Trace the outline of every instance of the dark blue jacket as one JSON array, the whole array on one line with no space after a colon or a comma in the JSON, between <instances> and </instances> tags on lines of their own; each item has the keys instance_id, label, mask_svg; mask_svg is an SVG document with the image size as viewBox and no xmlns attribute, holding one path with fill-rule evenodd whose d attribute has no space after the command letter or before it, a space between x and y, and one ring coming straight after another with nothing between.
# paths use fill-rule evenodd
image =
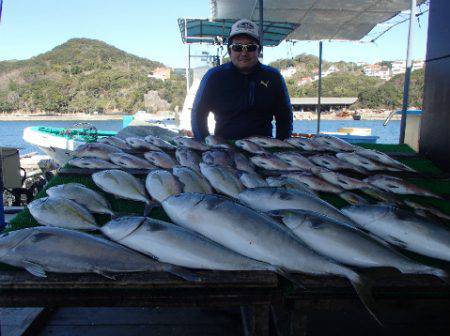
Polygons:
<instances>
[{"instance_id":1,"label":"dark blue jacket","mask_svg":"<svg viewBox=\"0 0 450 336\"><path fill-rule=\"evenodd\" d=\"M276 137L281 140L290 136L292 131L292 108L284 79L277 69L258 63L253 72L247 75L242 73L230 62L211 69L204 75L196 95L191 115L192 130L196 139L202 140L209 134L207 124L207 116L210 111L214 114L216 123L215 134L226 139L239 139L255 135L272 136L272 121L274 116L276 123Z\"/></svg>"}]
</instances>

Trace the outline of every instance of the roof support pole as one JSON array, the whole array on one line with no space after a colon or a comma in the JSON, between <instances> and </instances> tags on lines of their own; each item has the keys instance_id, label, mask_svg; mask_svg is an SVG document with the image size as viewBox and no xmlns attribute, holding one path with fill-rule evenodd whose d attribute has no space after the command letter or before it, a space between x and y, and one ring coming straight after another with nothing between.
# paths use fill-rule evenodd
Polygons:
<instances>
[{"instance_id":1,"label":"roof support pole","mask_svg":"<svg viewBox=\"0 0 450 336\"><path fill-rule=\"evenodd\" d=\"M399 143L404 144L406 123L407 112L409 100L409 94L410 80L412 68L411 52L413 43L413 32L415 16L416 4L416 0L411 0L410 17L409 23L408 40L407 46L406 65L406 69L404 83L403 95L402 114L401 119L400 132Z\"/></svg>"},{"instance_id":2,"label":"roof support pole","mask_svg":"<svg viewBox=\"0 0 450 336\"><path fill-rule=\"evenodd\" d=\"M191 59L190 52L190 43L188 43L187 21L187 20L185 17L184 22L185 39L186 43L186 54L185 67L186 87L186 93L188 93L190 81L190 57Z\"/></svg>"},{"instance_id":3,"label":"roof support pole","mask_svg":"<svg viewBox=\"0 0 450 336\"><path fill-rule=\"evenodd\" d=\"M263 54L262 52L263 50L264 40L264 36L263 21L264 23L263 11L264 5L263 0L258 0L259 4L259 34L261 47L260 50L261 59Z\"/></svg>"},{"instance_id":4,"label":"roof support pole","mask_svg":"<svg viewBox=\"0 0 450 336\"><path fill-rule=\"evenodd\" d=\"M321 40L319 43L319 69L318 88L318 92L317 113L317 129L316 133L319 134L320 132L321 112L321 106L322 86L322 55L323 43Z\"/></svg>"},{"instance_id":5,"label":"roof support pole","mask_svg":"<svg viewBox=\"0 0 450 336\"><path fill-rule=\"evenodd\" d=\"M3 153L1 149L0 150L0 232L3 231L4 228L6 224L5 223L5 218L3 200L4 185L3 180Z\"/></svg>"}]
</instances>

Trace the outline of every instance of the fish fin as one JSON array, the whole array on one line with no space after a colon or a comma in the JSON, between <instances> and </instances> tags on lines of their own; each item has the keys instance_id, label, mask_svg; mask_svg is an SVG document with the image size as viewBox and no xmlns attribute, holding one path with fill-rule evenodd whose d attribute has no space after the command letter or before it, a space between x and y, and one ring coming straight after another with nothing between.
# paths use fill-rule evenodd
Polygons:
<instances>
[{"instance_id":1,"label":"fish fin","mask_svg":"<svg viewBox=\"0 0 450 336\"><path fill-rule=\"evenodd\" d=\"M43 267L40 265L30 261L25 260L23 263L25 269L30 273L38 277L42 277L43 278L47 277L46 273Z\"/></svg>"},{"instance_id":2,"label":"fish fin","mask_svg":"<svg viewBox=\"0 0 450 336\"><path fill-rule=\"evenodd\" d=\"M372 281L369 279L353 271L353 275L349 277L349 279L357 294L366 309L379 325L383 327L384 325L380 319L377 316L374 310L375 304L371 293L372 285Z\"/></svg>"},{"instance_id":3,"label":"fish fin","mask_svg":"<svg viewBox=\"0 0 450 336\"><path fill-rule=\"evenodd\" d=\"M101 270L95 270L94 272L98 274L111 280L117 280L116 276L113 275Z\"/></svg>"},{"instance_id":4,"label":"fish fin","mask_svg":"<svg viewBox=\"0 0 450 336\"><path fill-rule=\"evenodd\" d=\"M203 279L192 271L180 266L178 266L167 264L166 267L165 271L166 271L183 279L187 281L194 282L201 282Z\"/></svg>"},{"instance_id":5,"label":"fish fin","mask_svg":"<svg viewBox=\"0 0 450 336\"><path fill-rule=\"evenodd\" d=\"M392 236L388 236L389 238L389 242L393 242L391 243L403 249L407 249L408 245L407 243L397 238Z\"/></svg>"},{"instance_id":6,"label":"fish fin","mask_svg":"<svg viewBox=\"0 0 450 336\"><path fill-rule=\"evenodd\" d=\"M273 271L286 279L292 282L295 286L300 288L305 289L305 286L296 278L294 274L285 269L281 267L274 267Z\"/></svg>"},{"instance_id":7,"label":"fish fin","mask_svg":"<svg viewBox=\"0 0 450 336\"><path fill-rule=\"evenodd\" d=\"M151 212L154 208L158 207L161 205L157 202L150 202L145 204L143 215L144 217L148 217Z\"/></svg>"}]
</instances>

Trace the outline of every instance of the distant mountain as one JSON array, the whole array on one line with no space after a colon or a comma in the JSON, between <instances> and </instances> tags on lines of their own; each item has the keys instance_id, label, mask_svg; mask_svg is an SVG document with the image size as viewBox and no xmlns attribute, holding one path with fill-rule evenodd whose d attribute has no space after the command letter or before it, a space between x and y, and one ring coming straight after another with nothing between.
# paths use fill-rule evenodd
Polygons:
<instances>
[{"instance_id":1,"label":"distant mountain","mask_svg":"<svg viewBox=\"0 0 450 336\"><path fill-rule=\"evenodd\" d=\"M135 56L98 40L78 38L68 41L50 51L27 60L19 61L6 61L0 62L0 110L5 112L18 111L30 112L41 111L63 113L73 113L99 111L107 113L116 111L127 112L134 112L140 109L144 109L144 94L150 90L154 90L173 107L177 105L182 106L185 93L185 81L181 76L172 74L170 79L165 81L147 77L156 68L164 64Z\"/></svg>"},{"instance_id":2,"label":"distant mountain","mask_svg":"<svg viewBox=\"0 0 450 336\"><path fill-rule=\"evenodd\" d=\"M322 88L323 96L344 97L358 97L358 103L353 107L382 108L399 108L402 104L404 74L397 75L387 81L381 79L377 77L370 77L365 75L363 71L363 67L351 62L329 62L325 60L323 62L322 71L325 75L322 80ZM283 59L269 64L279 69L282 73L286 73L290 69L289 76L287 76L286 81L290 95L294 97L310 97L317 96L318 86L318 81L313 77L318 74L319 58L313 55L301 54L291 59ZM424 68L413 72L411 76L409 106L422 107L424 79ZM390 61L383 61L382 64L390 66Z\"/></svg>"}]
</instances>

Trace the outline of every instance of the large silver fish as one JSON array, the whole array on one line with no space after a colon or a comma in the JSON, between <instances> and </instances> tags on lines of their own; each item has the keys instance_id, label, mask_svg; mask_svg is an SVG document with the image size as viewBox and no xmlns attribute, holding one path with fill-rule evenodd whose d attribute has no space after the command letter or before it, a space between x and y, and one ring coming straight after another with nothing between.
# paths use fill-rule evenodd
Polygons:
<instances>
[{"instance_id":1,"label":"large silver fish","mask_svg":"<svg viewBox=\"0 0 450 336\"><path fill-rule=\"evenodd\" d=\"M271 154L263 154L261 155L256 155L250 158L251 162L257 166L267 170L282 170L286 171L293 170L299 170L299 168L291 165Z\"/></svg>"},{"instance_id":2,"label":"large silver fish","mask_svg":"<svg viewBox=\"0 0 450 336\"><path fill-rule=\"evenodd\" d=\"M200 156L193 150L189 148L181 146L176 149L176 150L175 154L176 158L180 165L188 167L200 173L200 171L199 164L201 160Z\"/></svg>"},{"instance_id":3,"label":"large silver fish","mask_svg":"<svg viewBox=\"0 0 450 336\"><path fill-rule=\"evenodd\" d=\"M318 135L313 138L315 142L325 147L330 150L343 151L353 151L355 150L355 146L350 144L346 141L334 136L330 135L329 135L322 134Z\"/></svg>"},{"instance_id":4,"label":"large silver fish","mask_svg":"<svg viewBox=\"0 0 450 336\"><path fill-rule=\"evenodd\" d=\"M81 158L71 158L67 163L71 165L79 168L96 169L109 169L120 168L119 166L103 159L100 159L92 157L85 157Z\"/></svg>"},{"instance_id":5,"label":"large silver fish","mask_svg":"<svg viewBox=\"0 0 450 336\"><path fill-rule=\"evenodd\" d=\"M134 155L125 153L112 153L114 154L110 154L110 160L114 163L121 167L125 168L146 169L155 169L156 167L148 162L148 161Z\"/></svg>"},{"instance_id":6,"label":"large silver fish","mask_svg":"<svg viewBox=\"0 0 450 336\"><path fill-rule=\"evenodd\" d=\"M382 152L376 150L359 147L355 150L356 154L360 155L383 164L389 166L402 170L415 172L415 170L400 162L392 158L388 155Z\"/></svg>"},{"instance_id":7,"label":"large silver fish","mask_svg":"<svg viewBox=\"0 0 450 336\"><path fill-rule=\"evenodd\" d=\"M109 154L120 152L124 152L120 148L103 143L87 143L76 148L72 153L72 157L89 158L96 158L105 160L109 160Z\"/></svg>"},{"instance_id":8,"label":"large silver fish","mask_svg":"<svg viewBox=\"0 0 450 336\"><path fill-rule=\"evenodd\" d=\"M151 197L157 201L161 202L168 197L172 195L182 193L183 191L183 187L179 180L169 172L165 170L152 170L147 176L145 183L146 188Z\"/></svg>"},{"instance_id":9,"label":"large silver fish","mask_svg":"<svg viewBox=\"0 0 450 336\"><path fill-rule=\"evenodd\" d=\"M206 145L211 147L214 148L232 149L232 146L226 142L226 140L218 136L214 135L208 135L205 139L205 141Z\"/></svg>"},{"instance_id":10,"label":"large silver fish","mask_svg":"<svg viewBox=\"0 0 450 336\"><path fill-rule=\"evenodd\" d=\"M383 171L387 170L394 171L398 171L399 169L388 166L371 160L363 156L361 156L353 152L354 153L337 153L336 156L339 159L357 167L361 167L368 171Z\"/></svg>"},{"instance_id":11,"label":"large silver fish","mask_svg":"<svg viewBox=\"0 0 450 336\"><path fill-rule=\"evenodd\" d=\"M199 280L195 275L176 266L160 263L116 243L108 240L78 231L47 227L34 227L10 232L0 235L0 261L7 264L23 268L32 274L39 277L46 277L46 272L65 273L96 273L112 279L114 273L151 271L158 272L169 272L188 280Z\"/></svg>"},{"instance_id":12,"label":"large silver fish","mask_svg":"<svg viewBox=\"0 0 450 336\"><path fill-rule=\"evenodd\" d=\"M95 191L79 183L67 183L54 186L46 190L46 193L51 197L60 197L69 199L83 206L91 212L96 213L101 213L106 214L113 215L113 212L109 203L102 195Z\"/></svg>"},{"instance_id":13,"label":"large silver fish","mask_svg":"<svg viewBox=\"0 0 450 336\"><path fill-rule=\"evenodd\" d=\"M47 226L61 227L69 229L92 230L97 230L98 227L92 214L84 207L69 199L60 197L44 197L35 200L28 204L28 208L31 214L39 224Z\"/></svg>"},{"instance_id":14,"label":"large silver fish","mask_svg":"<svg viewBox=\"0 0 450 336\"><path fill-rule=\"evenodd\" d=\"M317 166L301 154L292 151L290 152L280 152L274 153L274 155L283 161L294 167L296 167L300 170L308 171L312 168L318 167Z\"/></svg>"},{"instance_id":15,"label":"large silver fish","mask_svg":"<svg viewBox=\"0 0 450 336\"><path fill-rule=\"evenodd\" d=\"M416 213L420 213L422 215L424 211L426 215L427 214L430 214L441 219L445 220L450 221L450 215L447 214L433 207L424 205L420 203L410 200L404 200L404 203L410 207L415 210Z\"/></svg>"},{"instance_id":16,"label":"large silver fish","mask_svg":"<svg viewBox=\"0 0 450 336\"><path fill-rule=\"evenodd\" d=\"M106 137L100 138L99 137L98 142L103 143L119 148L123 151L129 151L133 149L122 139L118 137L114 136L108 136L110 137Z\"/></svg>"},{"instance_id":17,"label":"large silver fish","mask_svg":"<svg viewBox=\"0 0 450 336\"><path fill-rule=\"evenodd\" d=\"M327 148L320 144L316 142L315 142L313 138L308 138L295 137L287 139L284 141L295 147L300 149L304 151L313 152L327 151Z\"/></svg>"},{"instance_id":18,"label":"large silver fish","mask_svg":"<svg viewBox=\"0 0 450 336\"><path fill-rule=\"evenodd\" d=\"M263 148L255 143L245 139L235 140L235 146L244 150L250 153L255 154L267 154L268 152Z\"/></svg>"},{"instance_id":19,"label":"large silver fish","mask_svg":"<svg viewBox=\"0 0 450 336\"><path fill-rule=\"evenodd\" d=\"M432 274L444 279L448 276L443 270L417 263L409 259L360 230L309 211L291 210L278 210L270 213L282 218L282 221L306 244L318 253L336 261L340 263L352 266L365 268L378 267L392 267L397 269L403 273L420 274Z\"/></svg>"},{"instance_id":20,"label":"large silver fish","mask_svg":"<svg viewBox=\"0 0 450 336\"><path fill-rule=\"evenodd\" d=\"M248 140L264 148L295 148L291 144L275 138L262 136L252 136L245 139Z\"/></svg>"},{"instance_id":21,"label":"large silver fish","mask_svg":"<svg viewBox=\"0 0 450 336\"><path fill-rule=\"evenodd\" d=\"M161 149L174 150L176 147L167 141L164 140L159 137L153 135L149 135L145 137L144 140Z\"/></svg>"},{"instance_id":22,"label":"large silver fish","mask_svg":"<svg viewBox=\"0 0 450 336\"><path fill-rule=\"evenodd\" d=\"M177 224L193 230L222 245L250 258L265 262L288 270L320 275L332 274L345 277L351 281L364 303L370 304L370 295L366 290L364 282L358 274L349 268L334 263L311 250L298 240L289 229L279 224L268 216L220 196L190 193L184 193L167 198L162 204L164 209L173 222Z\"/></svg>"},{"instance_id":23,"label":"large silver fish","mask_svg":"<svg viewBox=\"0 0 450 336\"><path fill-rule=\"evenodd\" d=\"M368 183L355 178L353 178L343 174L329 170L325 168L321 168L317 167L310 170L313 174L334 185L347 190L360 190L366 188L374 189L374 187Z\"/></svg>"},{"instance_id":24,"label":"large silver fish","mask_svg":"<svg viewBox=\"0 0 450 336\"><path fill-rule=\"evenodd\" d=\"M213 149L215 150L210 150L203 152L202 157L202 162L203 162L209 165L215 165L228 166L234 168L234 161L233 159L227 151L218 149Z\"/></svg>"},{"instance_id":25,"label":"large silver fish","mask_svg":"<svg viewBox=\"0 0 450 336\"><path fill-rule=\"evenodd\" d=\"M212 165L208 165L204 163L200 163L200 168L202 173L206 178L214 189L219 192L234 198L244 189L244 187L238 177L236 171L229 167L224 166Z\"/></svg>"},{"instance_id":26,"label":"large silver fish","mask_svg":"<svg viewBox=\"0 0 450 336\"><path fill-rule=\"evenodd\" d=\"M353 170L362 173L367 173L366 170L362 169L361 167L357 165L351 164L332 155L315 155L310 157L310 160L317 165L334 171L337 170Z\"/></svg>"},{"instance_id":27,"label":"large silver fish","mask_svg":"<svg viewBox=\"0 0 450 336\"><path fill-rule=\"evenodd\" d=\"M238 198L241 202L254 209L262 211L266 211L286 209L292 209L307 210L317 212L323 215L344 223L351 223L350 219L333 206L317 197L312 196L291 189L287 190L282 188L272 187L261 187L259 188L247 189L241 192L238 196Z\"/></svg>"},{"instance_id":28,"label":"large silver fish","mask_svg":"<svg viewBox=\"0 0 450 336\"><path fill-rule=\"evenodd\" d=\"M177 163L174 158L168 154L164 152L160 151L149 151L144 154L145 159L152 163L153 164L159 167L167 169L171 169L173 166L177 165Z\"/></svg>"},{"instance_id":29,"label":"large silver fish","mask_svg":"<svg viewBox=\"0 0 450 336\"><path fill-rule=\"evenodd\" d=\"M101 189L106 192L117 196L121 198L150 203L150 201L145 191L142 181L130 174L121 170L105 170L93 174L92 178L95 184Z\"/></svg>"},{"instance_id":30,"label":"large silver fish","mask_svg":"<svg viewBox=\"0 0 450 336\"><path fill-rule=\"evenodd\" d=\"M195 192L211 194L213 193L213 189L207 180L200 174L194 170L188 167L181 166L177 166L172 169L173 173L182 184L183 188L183 192Z\"/></svg>"},{"instance_id":31,"label":"large silver fish","mask_svg":"<svg viewBox=\"0 0 450 336\"><path fill-rule=\"evenodd\" d=\"M294 179L290 178L286 176L281 176L277 177L270 177L266 178L266 181L270 187L284 187L288 189L293 189L299 192L305 193L311 196L317 196L317 194L314 190L310 189L307 185Z\"/></svg>"},{"instance_id":32,"label":"large silver fish","mask_svg":"<svg viewBox=\"0 0 450 336\"><path fill-rule=\"evenodd\" d=\"M125 140L130 147L139 151L149 151L151 150L158 151L161 149L160 148L146 141L142 138L136 137L127 137Z\"/></svg>"},{"instance_id":33,"label":"large silver fish","mask_svg":"<svg viewBox=\"0 0 450 336\"><path fill-rule=\"evenodd\" d=\"M204 151L208 150L210 147L192 138L186 137L177 136L172 139L173 143L174 141L178 146L182 146L190 148L195 150Z\"/></svg>"},{"instance_id":34,"label":"large silver fish","mask_svg":"<svg viewBox=\"0 0 450 336\"><path fill-rule=\"evenodd\" d=\"M336 186L322 179L315 176L310 173L303 172L301 173L289 173L281 176L284 176L290 178L302 183L310 189L319 192L326 192L330 193L339 194L343 191L342 188Z\"/></svg>"},{"instance_id":35,"label":"large silver fish","mask_svg":"<svg viewBox=\"0 0 450 336\"><path fill-rule=\"evenodd\" d=\"M239 178L242 184L247 188L251 188L268 186L268 183L260 176L256 173L251 173L243 171L239 171Z\"/></svg>"},{"instance_id":36,"label":"large silver fish","mask_svg":"<svg viewBox=\"0 0 450 336\"><path fill-rule=\"evenodd\" d=\"M417 186L400 178L386 175L375 175L368 178L364 179L364 181L382 190L398 194L408 195L412 195L427 196L437 198L442 198L436 194L424 189Z\"/></svg>"},{"instance_id":37,"label":"large silver fish","mask_svg":"<svg viewBox=\"0 0 450 336\"><path fill-rule=\"evenodd\" d=\"M150 218L142 217L123 217L111 221L104 225L101 230L106 236L115 241L132 249L153 257L162 262L195 269L224 270L232 271L243 270L275 270L272 266L246 257L222 246L189 229L170 223Z\"/></svg>"},{"instance_id":38,"label":"large silver fish","mask_svg":"<svg viewBox=\"0 0 450 336\"><path fill-rule=\"evenodd\" d=\"M237 170L245 171L251 173L255 172L255 166L249 161L245 155L239 152L235 152L233 153L234 165Z\"/></svg>"},{"instance_id":39,"label":"large silver fish","mask_svg":"<svg viewBox=\"0 0 450 336\"><path fill-rule=\"evenodd\" d=\"M448 226L436 223L395 207L386 205L367 205L363 206L351 206L342 209L342 212L349 217L361 228L370 232L388 242L404 249L435 258L450 261L450 230Z\"/></svg>"}]
</instances>

